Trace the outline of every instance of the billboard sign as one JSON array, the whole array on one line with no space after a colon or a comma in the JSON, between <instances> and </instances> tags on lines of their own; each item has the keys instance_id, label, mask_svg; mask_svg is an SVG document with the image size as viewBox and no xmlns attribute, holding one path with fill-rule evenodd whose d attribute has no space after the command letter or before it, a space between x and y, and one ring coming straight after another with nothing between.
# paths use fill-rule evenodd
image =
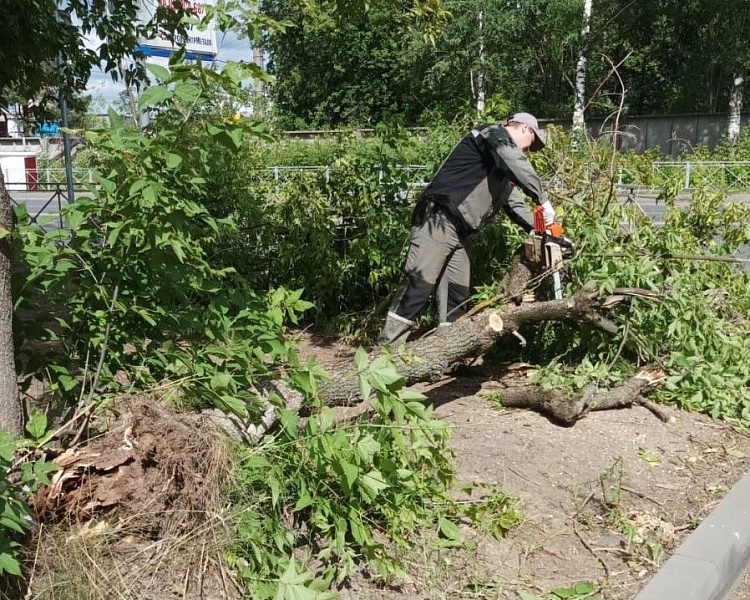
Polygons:
<instances>
[{"instance_id":1,"label":"billboard sign","mask_svg":"<svg viewBox=\"0 0 750 600\"><path fill-rule=\"evenodd\" d=\"M188 59L194 59L199 56L203 60L213 60L218 51L215 31L213 24L203 31L192 25L188 26L186 31L187 35L187 40L178 39L174 45L165 35L160 38L139 40L139 49L147 56L168 57L171 53L179 48L184 40ZM194 2L190 0L141 0L140 4L139 15L141 22L147 22L153 17L158 6L163 6L171 8L175 2L180 2L183 7L192 9L198 19L205 14L205 5L213 4L213 0L203 0L199 2Z\"/></svg>"}]
</instances>

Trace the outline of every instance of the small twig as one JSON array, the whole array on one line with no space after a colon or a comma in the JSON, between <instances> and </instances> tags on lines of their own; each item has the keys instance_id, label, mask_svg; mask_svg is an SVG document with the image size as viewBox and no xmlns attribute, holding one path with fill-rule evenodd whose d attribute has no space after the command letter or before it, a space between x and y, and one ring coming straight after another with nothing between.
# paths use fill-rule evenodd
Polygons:
<instances>
[{"instance_id":1,"label":"small twig","mask_svg":"<svg viewBox=\"0 0 750 600\"><path fill-rule=\"evenodd\" d=\"M597 560L602 566L605 572L605 577L608 581L610 578L610 571L608 566L601 556L597 553L594 550L586 541L578 530L576 521L573 519L573 530L576 535L582 544Z\"/></svg>"},{"instance_id":2,"label":"small twig","mask_svg":"<svg viewBox=\"0 0 750 600\"><path fill-rule=\"evenodd\" d=\"M510 333L519 340L519 343L521 347L526 347L527 343L526 339L523 336L519 331L515 330L514 330Z\"/></svg>"},{"instance_id":3,"label":"small twig","mask_svg":"<svg viewBox=\"0 0 750 600\"><path fill-rule=\"evenodd\" d=\"M653 498L626 485L620 485L620 489L644 499L648 500L661 507L663 507L665 503L660 502Z\"/></svg>"},{"instance_id":4,"label":"small twig","mask_svg":"<svg viewBox=\"0 0 750 600\"><path fill-rule=\"evenodd\" d=\"M38 559L40 551L42 545L41 540L44 527L44 523L40 522L39 532L37 536L37 546L35 550L34 560L30 571L28 580L27 585L27 592L25 596L24 595L24 600L30 600L32 591L32 585L36 571L36 567L38 563Z\"/></svg>"},{"instance_id":5,"label":"small twig","mask_svg":"<svg viewBox=\"0 0 750 600\"><path fill-rule=\"evenodd\" d=\"M542 483L535 481L527 477L513 468L514 467L508 467L509 470L517 476L522 479L537 486L542 487L546 487Z\"/></svg>"},{"instance_id":6,"label":"small twig","mask_svg":"<svg viewBox=\"0 0 750 600\"><path fill-rule=\"evenodd\" d=\"M577 510L573 517L574 519L579 516L589 501L591 501L595 495L595 491L592 491L584 500L583 502Z\"/></svg>"}]
</instances>

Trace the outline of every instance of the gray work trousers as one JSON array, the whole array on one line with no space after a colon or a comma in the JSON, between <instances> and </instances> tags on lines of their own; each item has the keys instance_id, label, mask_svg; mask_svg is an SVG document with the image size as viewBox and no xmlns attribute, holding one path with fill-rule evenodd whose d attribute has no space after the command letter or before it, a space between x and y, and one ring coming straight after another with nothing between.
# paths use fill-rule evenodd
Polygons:
<instances>
[{"instance_id":1,"label":"gray work trousers","mask_svg":"<svg viewBox=\"0 0 750 600\"><path fill-rule=\"evenodd\" d=\"M432 292L436 291L439 321L440 325L450 324L466 312L466 303L470 288L470 261L464 244L452 220L442 208L431 202L425 207L423 217L411 229L410 244L401 281L391 303L385 325L379 337L379 343L392 346L404 341L419 315L424 308Z\"/></svg>"}]
</instances>

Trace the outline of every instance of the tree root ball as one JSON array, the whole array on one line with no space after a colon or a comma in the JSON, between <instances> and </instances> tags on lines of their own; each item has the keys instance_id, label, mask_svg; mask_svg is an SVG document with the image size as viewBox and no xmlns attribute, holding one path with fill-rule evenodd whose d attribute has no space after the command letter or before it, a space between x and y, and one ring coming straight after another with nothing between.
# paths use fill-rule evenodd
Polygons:
<instances>
[{"instance_id":1,"label":"tree root ball","mask_svg":"<svg viewBox=\"0 0 750 600\"><path fill-rule=\"evenodd\" d=\"M190 414L177 414L151 400L141 400L132 404L129 411L122 414L103 436L94 439L85 446L70 448L52 460L62 468L53 474L50 486L43 487L34 499L34 506L40 521L54 521L66 518L82 521L94 518L115 519L128 522L130 530L155 539L188 531L208 513L220 510L220 491L228 470L228 459L222 438L205 418Z\"/></svg>"}]
</instances>

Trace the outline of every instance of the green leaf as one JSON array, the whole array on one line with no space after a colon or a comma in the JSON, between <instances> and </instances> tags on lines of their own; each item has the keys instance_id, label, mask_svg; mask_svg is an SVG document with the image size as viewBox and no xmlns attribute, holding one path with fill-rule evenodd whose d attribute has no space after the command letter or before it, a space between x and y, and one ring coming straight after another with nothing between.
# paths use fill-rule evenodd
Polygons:
<instances>
[{"instance_id":1,"label":"green leaf","mask_svg":"<svg viewBox=\"0 0 750 600\"><path fill-rule=\"evenodd\" d=\"M454 523L442 516L440 516L438 522L438 529L440 534L449 540L454 541L459 541L461 536L460 535L460 530Z\"/></svg>"},{"instance_id":2,"label":"green leaf","mask_svg":"<svg viewBox=\"0 0 750 600\"><path fill-rule=\"evenodd\" d=\"M575 591L578 595L584 595L589 594L593 592L595 588L591 583L585 582L577 582L573 587Z\"/></svg>"},{"instance_id":3,"label":"green leaf","mask_svg":"<svg viewBox=\"0 0 750 600\"><path fill-rule=\"evenodd\" d=\"M278 479L274 475L270 475L268 479L269 486L271 489L271 493L272 505L274 508L277 506L281 491L281 485Z\"/></svg>"},{"instance_id":4,"label":"green leaf","mask_svg":"<svg viewBox=\"0 0 750 600\"><path fill-rule=\"evenodd\" d=\"M166 164L168 168L173 169L177 167L182 163L183 159L180 155L172 153L167 153L166 158Z\"/></svg>"},{"instance_id":5,"label":"green leaf","mask_svg":"<svg viewBox=\"0 0 750 600\"><path fill-rule=\"evenodd\" d=\"M277 412L279 419L287 435L292 439L296 439L298 434L299 416L296 412L285 409L278 409Z\"/></svg>"},{"instance_id":6,"label":"green leaf","mask_svg":"<svg viewBox=\"0 0 750 600\"><path fill-rule=\"evenodd\" d=\"M122 127L124 121L122 117L110 107L108 107L108 117L110 124L111 128L117 128Z\"/></svg>"},{"instance_id":7,"label":"green leaf","mask_svg":"<svg viewBox=\"0 0 750 600\"><path fill-rule=\"evenodd\" d=\"M309 493L305 490L297 501L293 509L294 513L295 512L302 510L313 504L313 500Z\"/></svg>"},{"instance_id":8,"label":"green leaf","mask_svg":"<svg viewBox=\"0 0 750 600\"><path fill-rule=\"evenodd\" d=\"M297 573L294 558L290 557L288 565L284 573L279 581L279 585L274 600L316 600L317 594L316 590L309 589L306 584L310 577L307 573Z\"/></svg>"},{"instance_id":9,"label":"green leaf","mask_svg":"<svg viewBox=\"0 0 750 600\"><path fill-rule=\"evenodd\" d=\"M197 101L201 94L201 89L194 82L185 82L177 85L174 90L175 97L176 97L181 101L187 104L191 104Z\"/></svg>"},{"instance_id":10,"label":"green leaf","mask_svg":"<svg viewBox=\"0 0 750 600\"><path fill-rule=\"evenodd\" d=\"M146 62L145 65L146 69L154 75L159 81L164 81L168 80L171 76L169 69L163 66L155 64L150 62Z\"/></svg>"},{"instance_id":11,"label":"green leaf","mask_svg":"<svg viewBox=\"0 0 750 600\"><path fill-rule=\"evenodd\" d=\"M172 97L173 93L165 87L158 85L146 88L139 99L138 106L141 110L145 108L156 106Z\"/></svg>"},{"instance_id":12,"label":"green leaf","mask_svg":"<svg viewBox=\"0 0 750 600\"><path fill-rule=\"evenodd\" d=\"M358 388L362 401L365 402L369 399L372 389L370 382L366 373L361 372L357 374L357 378Z\"/></svg>"},{"instance_id":13,"label":"green leaf","mask_svg":"<svg viewBox=\"0 0 750 600\"><path fill-rule=\"evenodd\" d=\"M639 447L637 450L638 455L645 461L649 463L653 466L658 465L660 461L659 457L654 453L646 449Z\"/></svg>"},{"instance_id":14,"label":"green leaf","mask_svg":"<svg viewBox=\"0 0 750 600\"><path fill-rule=\"evenodd\" d=\"M14 456L16 445L14 438L7 432L3 430L0 430L0 459L6 462L11 462Z\"/></svg>"},{"instance_id":15,"label":"green leaf","mask_svg":"<svg viewBox=\"0 0 750 600\"><path fill-rule=\"evenodd\" d=\"M230 138L231 138L236 148L240 149L242 146L244 134L243 130L240 128L236 128L229 131Z\"/></svg>"},{"instance_id":16,"label":"green leaf","mask_svg":"<svg viewBox=\"0 0 750 600\"><path fill-rule=\"evenodd\" d=\"M228 388L233 380L233 378L231 374L224 372L220 372L213 375L210 381L210 388L216 391L221 390Z\"/></svg>"},{"instance_id":17,"label":"green leaf","mask_svg":"<svg viewBox=\"0 0 750 600\"><path fill-rule=\"evenodd\" d=\"M344 474L347 489L351 490L359 475L360 469L356 466L342 459L339 464Z\"/></svg>"},{"instance_id":18,"label":"green leaf","mask_svg":"<svg viewBox=\"0 0 750 600\"><path fill-rule=\"evenodd\" d=\"M361 345L354 354L354 366L357 367L357 371L364 371L367 367L367 352Z\"/></svg>"},{"instance_id":19,"label":"green leaf","mask_svg":"<svg viewBox=\"0 0 750 600\"><path fill-rule=\"evenodd\" d=\"M22 576L22 574L19 563L16 558L7 552L2 552L0 555L0 573L6 572L12 575L18 576Z\"/></svg>"},{"instance_id":20,"label":"green leaf","mask_svg":"<svg viewBox=\"0 0 750 600\"><path fill-rule=\"evenodd\" d=\"M1 526L7 529L11 529L17 533L24 534L25 532L24 528L19 524L18 520L4 516L0 518L0 526Z\"/></svg>"},{"instance_id":21,"label":"green leaf","mask_svg":"<svg viewBox=\"0 0 750 600\"><path fill-rule=\"evenodd\" d=\"M233 413L242 418L247 417L247 408L245 402L241 399L231 395L223 394L217 399L217 403L222 409Z\"/></svg>"},{"instance_id":22,"label":"green leaf","mask_svg":"<svg viewBox=\"0 0 750 600\"><path fill-rule=\"evenodd\" d=\"M379 442L373 438L373 436L369 434L357 442L356 449L357 453L364 462L368 464L372 464L373 458L380 450L381 446Z\"/></svg>"},{"instance_id":23,"label":"green leaf","mask_svg":"<svg viewBox=\"0 0 750 600\"><path fill-rule=\"evenodd\" d=\"M46 415L32 410L32 415L26 425L27 432L35 439L41 438L47 430L47 419Z\"/></svg>"},{"instance_id":24,"label":"green leaf","mask_svg":"<svg viewBox=\"0 0 750 600\"><path fill-rule=\"evenodd\" d=\"M360 480L360 484L368 496L373 499L383 490L388 488L389 484L385 480L381 472L376 469L374 469L361 476Z\"/></svg>"}]
</instances>

